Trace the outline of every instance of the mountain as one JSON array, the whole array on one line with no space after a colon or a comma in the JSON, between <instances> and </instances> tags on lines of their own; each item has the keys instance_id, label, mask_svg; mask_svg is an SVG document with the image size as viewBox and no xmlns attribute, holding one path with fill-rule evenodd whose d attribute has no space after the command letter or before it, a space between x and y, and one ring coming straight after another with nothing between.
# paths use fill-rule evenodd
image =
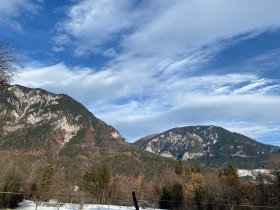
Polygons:
<instances>
[{"instance_id":1,"label":"mountain","mask_svg":"<svg viewBox=\"0 0 280 210\"><path fill-rule=\"evenodd\" d=\"M102 162L110 166L113 172L117 174L129 175L140 174L144 172L147 176L151 176L160 172L165 168L174 166L177 162L168 158L163 158L159 156L133 147L122 137L118 131L101 120L97 118L81 104L69 96L62 94L56 94L40 89L33 89L17 85L13 85L6 88L0 95L0 163L5 156L17 156L26 164L31 165L39 162L42 166L46 161L51 160L63 168L67 168L70 170L78 170L80 175L80 170L88 167L88 165L95 161Z\"/></svg>"},{"instance_id":2,"label":"mountain","mask_svg":"<svg viewBox=\"0 0 280 210\"><path fill-rule=\"evenodd\" d=\"M128 146L125 139L121 136L119 132L99 119L98 119L81 104L70 97L62 94L54 94L41 89L32 89L17 85L12 86L8 86L1 95L0 100L0 149L14 149L30 151L38 151L49 154L72 156L79 155L86 156L101 148L106 148L106 152L112 152Z\"/></svg>"},{"instance_id":3,"label":"mountain","mask_svg":"<svg viewBox=\"0 0 280 210\"><path fill-rule=\"evenodd\" d=\"M17 85L9 86L0 94L0 151L7 151L19 152L32 155L31 159L38 158L53 157L67 160L66 163L70 163L67 158L73 158L77 160L101 160L112 166L121 173L125 173L125 168L130 171L138 171L158 169L168 165L174 165L174 159L187 160L196 163L201 163L209 165L207 166L219 167L232 163L244 168L259 167L263 167L269 157L273 153L279 153L279 147L261 144L247 137L237 133L233 133L220 127L210 126L192 126L172 129L163 133L150 135L139 140L132 144L134 148L130 146L117 130L97 118L82 105L69 96L62 94L56 94L40 89L33 89ZM172 159L164 158L157 156L172 157Z\"/></svg>"},{"instance_id":4,"label":"mountain","mask_svg":"<svg viewBox=\"0 0 280 210\"><path fill-rule=\"evenodd\" d=\"M240 167L250 168L253 167L263 167L271 154L280 152L280 148L276 146L262 144L250 138L235 132L231 132L223 128L210 125L212 126L190 126L172 129L162 133L148 136L140 139L133 143L132 145L138 148L166 157L170 157L176 159L187 160L191 162L207 164L209 166L219 167L228 164L234 164Z\"/></svg>"}]
</instances>

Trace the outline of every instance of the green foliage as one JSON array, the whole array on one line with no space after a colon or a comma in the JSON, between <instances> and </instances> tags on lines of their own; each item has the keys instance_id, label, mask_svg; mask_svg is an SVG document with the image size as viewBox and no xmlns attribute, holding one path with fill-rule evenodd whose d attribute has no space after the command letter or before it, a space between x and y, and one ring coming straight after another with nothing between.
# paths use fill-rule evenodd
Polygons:
<instances>
[{"instance_id":1,"label":"green foliage","mask_svg":"<svg viewBox=\"0 0 280 210\"><path fill-rule=\"evenodd\" d=\"M84 182L84 186L85 190L91 194L97 193L95 192L98 191L102 190L108 186L111 180L111 171L109 167L103 164L93 164L84 174L83 178Z\"/></svg>"},{"instance_id":2,"label":"green foliage","mask_svg":"<svg viewBox=\"0 0 280 210\"><path fill-rule=\"evenodd\" d=\"M145 170L145 178L151 178L156 175L161 174L164 169L169 168L175 168L176 164L176 160L170 158L166 158L144 151L137 149L130 149L119 154L103 157L103 162L111 166L113 173L120 175L124 175L133 176L136 174L141 174Z\"/></svg>"},{"instance_id":3,"label":"green foliage","mask_svg":"<svg viewBox=\"0 0 280 210\"><path fill-rule=\"evenodd\" d=\"M54 175L55 171L55 166L54 162L51 161L49 162L45 165L43 169L43 173L40 185L40 191L43 192L48 192L50 188L51 182L52 184L52 179Z\"/></svg>"},{"instance_id":4,"label":"green foliage","mask_svg":"<svg viewBox=\"0 0 280 210\"><path fill-rule=\"evenodd\" d=\"M276 170L273 175L274 175L273 183L274 191L275 194L277 199L277 205L280 206L280 171L278 170Z\"/></svg>"},{"instance_id":5,"label":"green foliage","mask_svg":"<svg viewBox=\"0 0 280 210\"><path fill-rule=\"evenodd\" d=\"M185 181L188 181L192 173L192 168L190 164L188 163L186 163L185 168L185 176L184 174Z\"/></svg>"},{"instance_id":6,"label":"green foliage","mask_svg":"<svg viewBox=\"0 0 280 210\"><path fill-rule=\"evenodd\" d=\"M183 188L181 184L180 183L176 183L172 185L171 188L164 187L160 198L159 205L161 209L177 209L183 206L184 197L183 192Z\"/></svg>"},{"instance_id":7,"label":"green foliage","mask_svg":"<svg viewBox=\"0 0 280 210\"><path fill-rule=\"evenodd\" d=\"M265 186L265 184L266 180L264 175L260 173L257 173L256 177L255 178L255 183L256 187L259 191L264 192Z\"/></svg>"},{"instance_id":8,"label":"green foliage","mask_svg":"<svg viewBox=\"0 0 280 210\"><path fill-rule=\"evenodd\" d=\"M220 173L221 176L229 176L233 177L238 178L237 169L236 167L232 165L228 165L227 167L223 169Z\"/></svg>"},{"instance_id":9,"label":"green foliage","mask_svg":"<svg viewBox=\"0 0 280 210\"><path fill-rule=\"evenodd\" d=\"M36 128L28 128L25 130L20 130L10 133L3 138L2 141L1 148L6 149L11 149L11 148L27 150L28 149L42 147L47 148L49 144L48 142L44 141L43 140L47 139L49 134L52 130L50 125L38 125L40 126L36 126Z\"/></svg>"},{"instance_id":10,"label":"green foliage","mask_svg":"<svg viewBox=\"0 0 280 210\"><path fill-rule=\"evenodd\" d=\"M159 205L160 209L171 209L172 203L171 204L172 196L170 190L169 190L166 188L164 188L162 194L160 198Z\"/></svg>"},{"instance_id":11,"label":"green foliage","mask_svg":"<svg viewBox=\"0 0 280 210\"><path fill-rule=\"evenodd\" d=\"M178 160L176 165L175 172L177 175L182 176L183 174L183 165L182 160Z\"/></svg>"},{"instance_id":12,"label":"green foliage","mask_svg":"<svg viewBox=\"0 0 280 210\"><path fill-rule=\"evenodd\" d=\"M177 183L175 183L172 187L172 198L174 202L173 206L176 208L184 206L183 205L184 198L183 193L183 188L181 184Z\"/></svg>"},{"instance_id":13,"label":"green foliage","mask_svg":"<svg viewBox=\"0 0 280 210\"><path fill-rule=\"evenodd\" d=\"M67 143L64 148L60 151L59 155L62 156L73 158L75 159L80 156L84 156L86 157L88 156L88 152L87 149L82 147L82 145L78 144L71 144L67 145Z\"/></svg>"},{"instance_id":14,"label":"green foliage","mask_svg":"<svg viewBox=\"0 0 280 210\"><path fill-rule=\"evenodd\" d=\"M197 205L197 209L199 210L203 210L202 204L206 198L206 193L204 188L202 187L197 187L199 188L195 189L195 200Z\"/></svg>"}]
</instances>

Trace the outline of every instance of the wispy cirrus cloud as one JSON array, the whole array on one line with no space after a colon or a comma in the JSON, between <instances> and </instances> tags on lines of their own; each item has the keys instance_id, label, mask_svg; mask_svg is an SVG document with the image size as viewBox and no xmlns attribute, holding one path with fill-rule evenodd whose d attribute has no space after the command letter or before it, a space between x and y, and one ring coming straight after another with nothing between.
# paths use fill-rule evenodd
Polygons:
<instances>
[{"instance_id":1,"label":"wispy cirrus cloud","mask_svg":"<svg viewBox=\"0 0 280 210\"><path fill-rule=\"evenodd\" d=\"M250 0L245 2L240 0L234 0L226 1L216 0L209 2L204 0L192 1L182 1L178 0L172 1L149 1L142 4L136 1L121 0L116 3L109 0L98 1L90 0L83 0L68 9L67 17L58 24L58 37L67 35L71 37L73 47L74 45L76 55L83 55L87 53L102 53L102 49L108 44L113 44L121 48L126 53L141 55L147 54L149 55L154 54L177 55L197 48L206 45L248 33L248 38L263 31L270 30L274 30L280 26L280 16L278 10L280 3L275 0L269 0L265 2L258 0Z\"/></svg>"},{"instance_id":2,"label":"wispy cirrus cloud","mask_svg":"<svg viewBox=\"0 0 280 210\"><path fill-rule=\"evenodd\" d=\"M256 33L256 31L271 30L280 27L279 14L276 8L280 6L280 3L274 0L267 2L250 0L245 2L240 0L234 1L227 1L215 0L210 2L203 0L197 1L171 1L169 7L163 7L156 17L152 17L148 23L140 26L136 31L124 39L122 44L126 50L131 52L141 54L145 53L152 54L164 53L169 55L181 53L187 50L210 44L211 43L227 39L247 33Z\"/></svg>"},{"instance_id":3,"label":"wispy cirrus cloud","mask_svg":"<svg viewBox=\"0 0 280 210\"><path fill-rule=\"evenodd\" d=\"M2 25L3 26L19 32L23 31L22 30L22 26L20 22L15 18L26 13L33 14L37 12L40 7L42 3L42 1L36 0L37 1L23 0L10 0L8 1L1 1L0 4L0 26Z\"/></svg>"}]
</instances>

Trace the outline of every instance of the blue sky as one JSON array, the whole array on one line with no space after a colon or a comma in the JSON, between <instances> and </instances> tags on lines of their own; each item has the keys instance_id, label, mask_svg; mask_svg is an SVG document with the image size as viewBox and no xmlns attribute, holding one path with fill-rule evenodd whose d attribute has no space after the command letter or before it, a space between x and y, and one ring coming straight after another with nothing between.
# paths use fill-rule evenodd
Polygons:
<instances>
[{"instance_id":1,"label":"blue sky","mask_svg":"<svg viewBox=\"0 0 280 210\"><path fill-rule=\"evenodd\" d=\"M1 39L15 43L19 48L18 53L26 60L26 66L19 76L14 78L14 82L26 86L43 88L56 93L66 93L82 103L96 116L119 130L124 137L131 141L146 135L167 130L174 127L192 125L217 125L249 136L264 143L280 145L280 23L280 0L183 0L71 0L67 1L35 0L11 0L0 2L0 19Z\"/></svg>"}]
</instances>

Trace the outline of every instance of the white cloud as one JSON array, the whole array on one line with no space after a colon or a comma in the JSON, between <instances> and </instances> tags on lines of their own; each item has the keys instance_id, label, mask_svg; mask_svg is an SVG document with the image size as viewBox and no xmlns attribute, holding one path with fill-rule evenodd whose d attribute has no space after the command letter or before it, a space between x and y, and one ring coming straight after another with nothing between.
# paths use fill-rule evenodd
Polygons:
<instances>
[{"instance_id":1,"label":"white cloud","mask_svg":"<svg viewBox=\"0 0 280 210\"><path fill-rule=\"evenodd\" d=\"M268 81L264 80L266 79L260 79L262 80L258 80L253 83L243 86L240 88L233 91L234 94L244 94L249 92L257 88L259 88L265 86L266 86Z\"/></svg>"},{"instance_id":2,"label":"white cloud","mask_svg":"<svg viewBox=\"0 0 280 210\"><path fill-rule=\"evenodd\" d=\"M57 36L63 36L68 33L74 40L75 46L76 48L75 53L78 55L83 55L89 52L99 51L103 44L112 41L112 39L117 38L118 33L132 26L133 22L130 10L133 1L129 0L121 0L117 2L114 2L110 0L83 0L78 3L72 7L69 11L67 15L68 16L66 20L58 24L58 30L62 32Z\"/></svg>"},{"instance_id":3,"label":"white cloud","mask_svg":"<svg viewBox=\"0 0 280 210\"><path fill-rule=\"evenodd\" d=\"M110 0L84 0L76 3L68 10L67 17L59 23L57 28L58 32L57 36L70 36L75 50L75 54L80 56L89 53L98 53L102 54L102 51L107 44L119 47L123 54L147 56L175 56L196 50L201 47L239 36L239 39L243 40L247 38L251 38L261 32L275 29L280 27L280 15L278 10L280 3L278 0L249 0L245 1L239 0L215 0L211 1L203 0L198 0L194 1L190 0L183 1L179 0L153 1L142 3L132 0L121 0L117 2Z\"/></svg>"},{"instance_id":4,"label":"white cloud","mask_svg":"<svg viewBox=\"0 0 280 210\"><path fill-rule=\"evenodd\" d=\"M8 16L16 16L20 14L21 13L21 9L27 10L31 11L35 9L33 5L31 4L29 0L10 0L8 1L2 1L0 2L0 6L1 16L7 15Z\"/></svg>"},{"instance_id":5,"label":"white cloud","mask_svg":"<svg viewBox=\"0 0 280 210\"><path fill-rule=\"evenodd\" d=\"M43 2L38 1L24 0L9 0L7 1L0 1L0 25L4 26L13 30L20 32L22 32L22 27L19 20L15 19L15 18L23 14L27 13L31 14L36 12L40 7L39 5Z\"/></svg>"},{"instance_id":6,"label":"white cloud","mask_svg":"<svg viewBox=\"0 0 280 210\"><path fill-rule=\"evenodd\" d=\"M133 93L134 91L138 92L138 85L132 83L136 80L132 80L133 74L127 74L126 72L118 73L111 69L107 69L102 71L95 71L95 69L78 67L69 68L62 63L57 64L52 66L35 68L29 68L22 72L14 82L31 87L40 87L56 93L64 93L68 94L84 103L90 104L93 102L96 104L107 102L111 102L119 98L126 97Z\"/></svg>"},{"instance_id":7,"label":"white cloud","mask_svg":"<svg viewBox=\"0 0 280 210\"><path fill-rule=\"evenodd\" d=\"M269 80L252 74L236 74L214 75L192 76L183 77L179 75L173 74L167 78L155 77L153 73L149 71L144 71L150 64L149 60L142 65L134 66L134 71L131 71L131 63L122 64L119 68L117 66L99 71L90 68L72 67L68 67L62 63L46 67L30 68L23 72L15 82L31 87L40 87L54 92L65 93L80 101L93 111L92 112L105 121L119 129L124 136L131 140L149 133L159 132L177 126L182 126L196 124L215 124L223 126L221 122L224 122L224 127L231 128L238 132L237 127L229 126L229 122L242 122L245 120L254 121L246 127L239 127L244 134L252 134L252 130L256 127L265 126L268 124L279 122L280 116L276 111L280 105L280 97L275 95L273 96L268 95L271 87L279 85L278 81ZM270 132L271 128L261 132L257 132L251 137L259 137L266 133ZM268 92L263 92L266 87Z\"/></svg>"},{"instance_id":8,"label":"white cloud","mask_svg":"<svg viewBox=\"0 0 280 210\"><path fill-rule=\"evenodd\" d=\"M199 47L247 33L255 33L256 31L271 30L280 27L280 16L278 9L280 6L280 2L276 0L270 0L266 1L258 0L250 0L246 1L238 0L229 0L225 1L221 0L205 1L206 0L189 1L178 1L173 1L168 8L164 8L155 18L153 17L147 24L143 25L132 34L124 39L122 44L126 49L132 53L143 54L165 54L172 55L185 52L185 51Z\"/></svg>"},{"instance_id":9,"label":"white cloud","mask_svg":"<svg viewBox=\"0 0 280 210\"><path fill-rule=\"evenodd\" d=\"M173 127L202 124L207 125L212 124L224 127L232 131L238 132L259 140L266 135L270 135L272 131L277 131L280 135L279 128L280 114L275 111L280 105L280 96L274 96L250 95L242 96L238 95L233 97L231 96L220 96L194 95L185 96L185 97L181 99L181 103L171 109L165 111L155 112L154 110L159 104L151 102L147 108L143 105L132 103L126 104L128 106L110 107L110 111L106 111L102 114L98 114L97 116L116 125L119 130L125 132L129 140L133 140L150 134L164 131ZM277 143L276 139L274 143L280 144L280 139ZM152 103L154 107L150 107ZM138 112L143 109L141 113Z\"/></svg>"}]
</instances>

